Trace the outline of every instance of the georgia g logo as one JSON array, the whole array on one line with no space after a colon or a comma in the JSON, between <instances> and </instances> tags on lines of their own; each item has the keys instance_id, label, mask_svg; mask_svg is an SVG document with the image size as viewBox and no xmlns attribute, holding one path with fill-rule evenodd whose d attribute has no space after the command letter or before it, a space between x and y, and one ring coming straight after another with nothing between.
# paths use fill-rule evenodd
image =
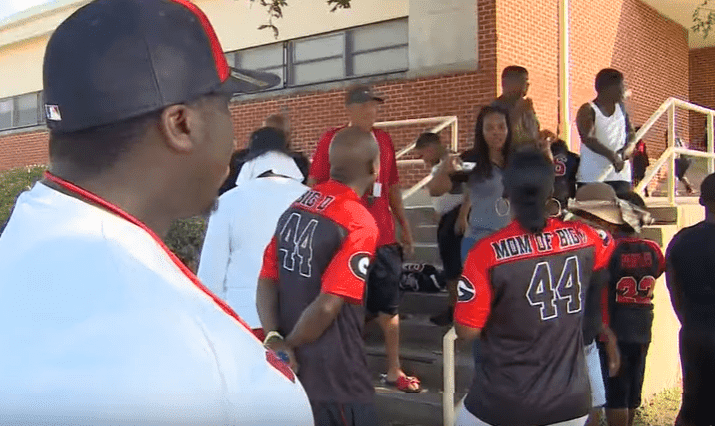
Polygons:
<instances>
[{"instance_id":1,"label":"georgia g logo","mask_svg":"<svg viewBox=\"0 0 715 426\"><path fill-rule=\"evenodd\" d=\"M605 231L600 229L597 229L597 232L602 241L604 246L608 246L610 242L610 238L609 234Z\"/></svg>"},{"instance_id":2,"label":"georgia g logo","mask_svg":"<svg viewBox=\"0 0 715 426\"><path fill-rule=\"evenodd\" d=\"M351 272L357 277L363 280L367 279L368 270L370 263L370 254L366 252L359 252L354 254L350 257L349 264Z\"/></svg>"},{"instance_id":3,"label":"georgia g logo","mask_svg":"<svg viewBox=\"0 0 715 426\"><path fill-rule=\"evenodd\" d=\"M468 302L474 299L476 291L473 285L467 278L463 276L458 283L457 289L458 293L458 302Z\"/></svg>"}]
</instances>

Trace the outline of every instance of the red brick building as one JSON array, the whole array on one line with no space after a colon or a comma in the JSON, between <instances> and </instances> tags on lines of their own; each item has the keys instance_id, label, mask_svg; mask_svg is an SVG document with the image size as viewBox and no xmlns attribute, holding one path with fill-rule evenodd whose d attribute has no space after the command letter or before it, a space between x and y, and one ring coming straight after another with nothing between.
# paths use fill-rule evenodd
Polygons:
<instances>
[{"instance_id":1,"label":"red brick building","mask_svg":"<svg viewBox=\"0 0 715 426\"><path fill-rule=\"evenodd\" d=\"M232 107L236 137L241 145L267 115L282 111L291 115L293 148L311 154L320 135L326 128L344 123L343 99L345 87L357 81L372 83L388 98L380 114L383 121L454 115L459 118L459 140L461 148L472 146L474 121L479 108L498 95L500 69L516 63L530 69L531 91L542 126L557 131L560 120L559 80L562 72L559 66L559 0L457 0L453 2L401 0L388 10L361 10L367 3L386 4L372 0L353 0L354 10L323 14L314 19L334 21L331 28L313 22L304 32L293 29L301 6L288 2L296 15L287 14L280 24L282 41L275 43L271 36L260 34L244 48L220 11L227 8L240 14L241 3L225 0L202 0L197 2L215 23L224 48L239 52L230 59L243 62L246 53L260 54L261 46L276 46L285 52L283 63L276 63L286 82L285 87L237 100ZM715 48L707 47L701 36L688 33L689 23L675 7L688 7L687 19L699 2L679 0L680 6L664 0L571 0L569 21L570 91L569 105L572 122L579 105L594 98L593 79L600 68L613 67L623 71L633 95L628 104L634 124L642 123L670 96L715 108L715 95L710 88L715 81ZM303 63L295 59L306 41L323 40L339 35L356 43L375 43L368 33L381 20L402 29L405 42L376 48L363 75L346 70L359 67L360 53L341 53L347 59L344 73L305 85L300 82ZM47 133L43 128L38 106L37 124L0 131L0 170L47 161ZM38 25L30 12L21 19L0 22L0 67L4 56L34 47L32 39L22 38L18 27ZM678 114L678 133L685 137L702 138L704 119ZM429 126L409 126L391 129L397 148L405 146ZM664 119L646 136L653 156L663 150L666 124ZM402 172L405 183L411 183L424 172L419 166L404 166ZM375 63L385 61L380 52L407 59L390 62L392 68L383 73ZM22 94L8 87L0 95L0 124L2 128L2 102ZM84 2L65 0L63 12ZM317 59L318 67L328 69L332 59ZM36 44L42 47L49 32L45 31ZM21 107L19 100L14 100L15 120ZM322 8L324 2L315 0L312 8ZM0 86L12 86L12 80L5 80ZM252 11L251 19L264 19ZM245 31L254 31L257 21Z\"/></svg>"}]
</instances>

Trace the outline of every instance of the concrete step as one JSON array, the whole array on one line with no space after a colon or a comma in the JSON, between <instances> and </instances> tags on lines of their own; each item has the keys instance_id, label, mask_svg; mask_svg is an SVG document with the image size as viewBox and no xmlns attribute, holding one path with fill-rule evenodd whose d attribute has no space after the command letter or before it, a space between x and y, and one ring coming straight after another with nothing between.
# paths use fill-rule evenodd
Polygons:
<instances>
[{"instance_id":1,"label":"concrete step","mask_svg":"<svg viewBox=\"0 0 715 426\"><path fill-rule=\"evenodd\" d=\"M400 312L401 314L430 316L438 314L444 311L448 305L448 295L446 292L432 293L404 292L401 297L400 304Z\"/></svg>"},{"instance_id":2,"label":"concrete step","mask_svg":"<svg viewBox=\"0 0 715 426\"><path fill-rule=\"evenodd\" d=\"M670 225L666 225L648 226L643 228L641 234L642 238L654 241L662 247L665 247L666 244L678 230L678 226L674 224Z\"/></svg>"},{"instance_id":3,"label":"concrete step","mask_svg":"<svg viewBox=\"0 0 715 426\"><path fill-rule=\"evenodd\" d=\"M648 209L652 216L655 220L657 224L673 224L677 223L678 213L677 207L669 206L649 206Z\"/></svg>"},{"instance_id":4,"label":"concrete step","mask_svg":"<svg viewBox=\"0 0 715 426\"><path fill-rule=\"evenodd\" d=\"M410 223L413 228L419 225L434 225L438 224L437 216L432 206L430 205L417 205L415 206L405 207L406 216Z\"/></svg>"},{"instance_id":5,"label":"concrete step","mask_svg":"<svg viewBox=\"0 0 715 426\"><path fill-rule=\"evenodd\" d=\"M403 370L408 374L419 378L424 389L441 391L443 387L443 354L441 349L427 349L403 344L400 348L400 359ZM470 344L458 341L455 355L455 388L457 392L466 392L471 384L474 371L474 363ZM386 358L383 344L368 344L366 348L368 367L377 380L386 370Z\"/></svg>"},{"instance_id":6,"label":"concrete step","mask_svg":"<svg viewBox=\"0 0 715 426\"><path fill-rule=\"evenodd\" d=\"M414 254L411 256L405 256L405 261L410 262L424 262L429 263L436 266L441 266L442 263L440 258L439 253L438 247L436 243L425 243L419 242L414 244Z\"/></svg>"},{"instance_id":7,"label":"concrete step","mask_svg":"<svg viewBox=\"0 0 715 426\"><path fill-rule=\"evenodd\" d=\"M450 327L440 327L435 325L429 321L429 317L424 315L409 315L402 314L400 321L400 339L402 343L429 350L441 350L443 337ZM375 320L365 326L365 340L367 344L380 345L384 340L382 331Z\"/></svg>"},{"instance_id":8,"label":"concrete step","mask_svg":"<svg viewBox=\"0 0 715 426\"><path fill-rule=\"evenodd\" d=\"M443 426L442 393L438 391L428 390L418 394L409 394L386 388L376 385L375 401L381 426ZM454 398L455 404L463 398L464 393L457 393Z\"/></svg>"},{"instance_id":9,"label":"concrete step","mask_svg":"<svg viewBox=\"0 0 715 426\"><path fill-rule=\"evenodd\" d=\"M417 225L411 224L412 235L415 243L428 243L435 244L437 241L437 232L438 226L435 224L421 224Z\"/></svg>"},{"instance_id":10,"label":"concrete step","mask_svg":"<svg viewBox=\"0 0 715 426\"><path fill-rule=\"evenodd\" d=\"M403 200L405 207L408 208L414 206L418 206L431 205L431 198L429 194L428 190L423 188L419 190L413 194L408 198Z\"/></svg>"}]
</instances>

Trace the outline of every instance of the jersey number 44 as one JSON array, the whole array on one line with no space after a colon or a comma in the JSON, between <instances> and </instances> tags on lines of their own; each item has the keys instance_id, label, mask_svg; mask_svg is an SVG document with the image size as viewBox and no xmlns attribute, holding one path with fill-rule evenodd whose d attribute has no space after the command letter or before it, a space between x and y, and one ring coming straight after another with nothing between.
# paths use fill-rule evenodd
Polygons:
<instances>
[{"instance_id":1,"label":"jersey number 44","mask_svg":"<svg viewBox=\"0 0 715 426\"><path fill-rule=\"evenodd\" d=\"M574 314L582 311L581 292L582 286L580 276L579 260L577 256L572 256L567 258L561 271L554 275L549 262L541 262L536 265L532 275L530 283L526 293L526 297L530 304L540 309L541 320L550 320L559 317L557 300L566 300L566 309L568 314Z\"/></svg>"}]
</instances>

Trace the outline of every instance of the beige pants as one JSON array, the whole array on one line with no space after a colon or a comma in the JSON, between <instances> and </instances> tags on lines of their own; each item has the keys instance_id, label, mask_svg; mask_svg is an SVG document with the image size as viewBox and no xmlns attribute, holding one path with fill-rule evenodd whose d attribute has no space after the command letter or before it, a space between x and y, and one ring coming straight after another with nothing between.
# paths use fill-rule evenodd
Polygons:
<instances>
[{"instance_id":1,"label":"beige pants","mask_svg":"<svg viewBox=\"0 0 715 426\"><path fill-rule=\"evenodd\" d=\"M464 405L463 400L459 405L457 412L455 423L455 426L492 426L480 420L467 410ZM556 423L548 426L584 426L588 418L588 415L583 417L563 422Z\"/></svg>"}]
</instances>

